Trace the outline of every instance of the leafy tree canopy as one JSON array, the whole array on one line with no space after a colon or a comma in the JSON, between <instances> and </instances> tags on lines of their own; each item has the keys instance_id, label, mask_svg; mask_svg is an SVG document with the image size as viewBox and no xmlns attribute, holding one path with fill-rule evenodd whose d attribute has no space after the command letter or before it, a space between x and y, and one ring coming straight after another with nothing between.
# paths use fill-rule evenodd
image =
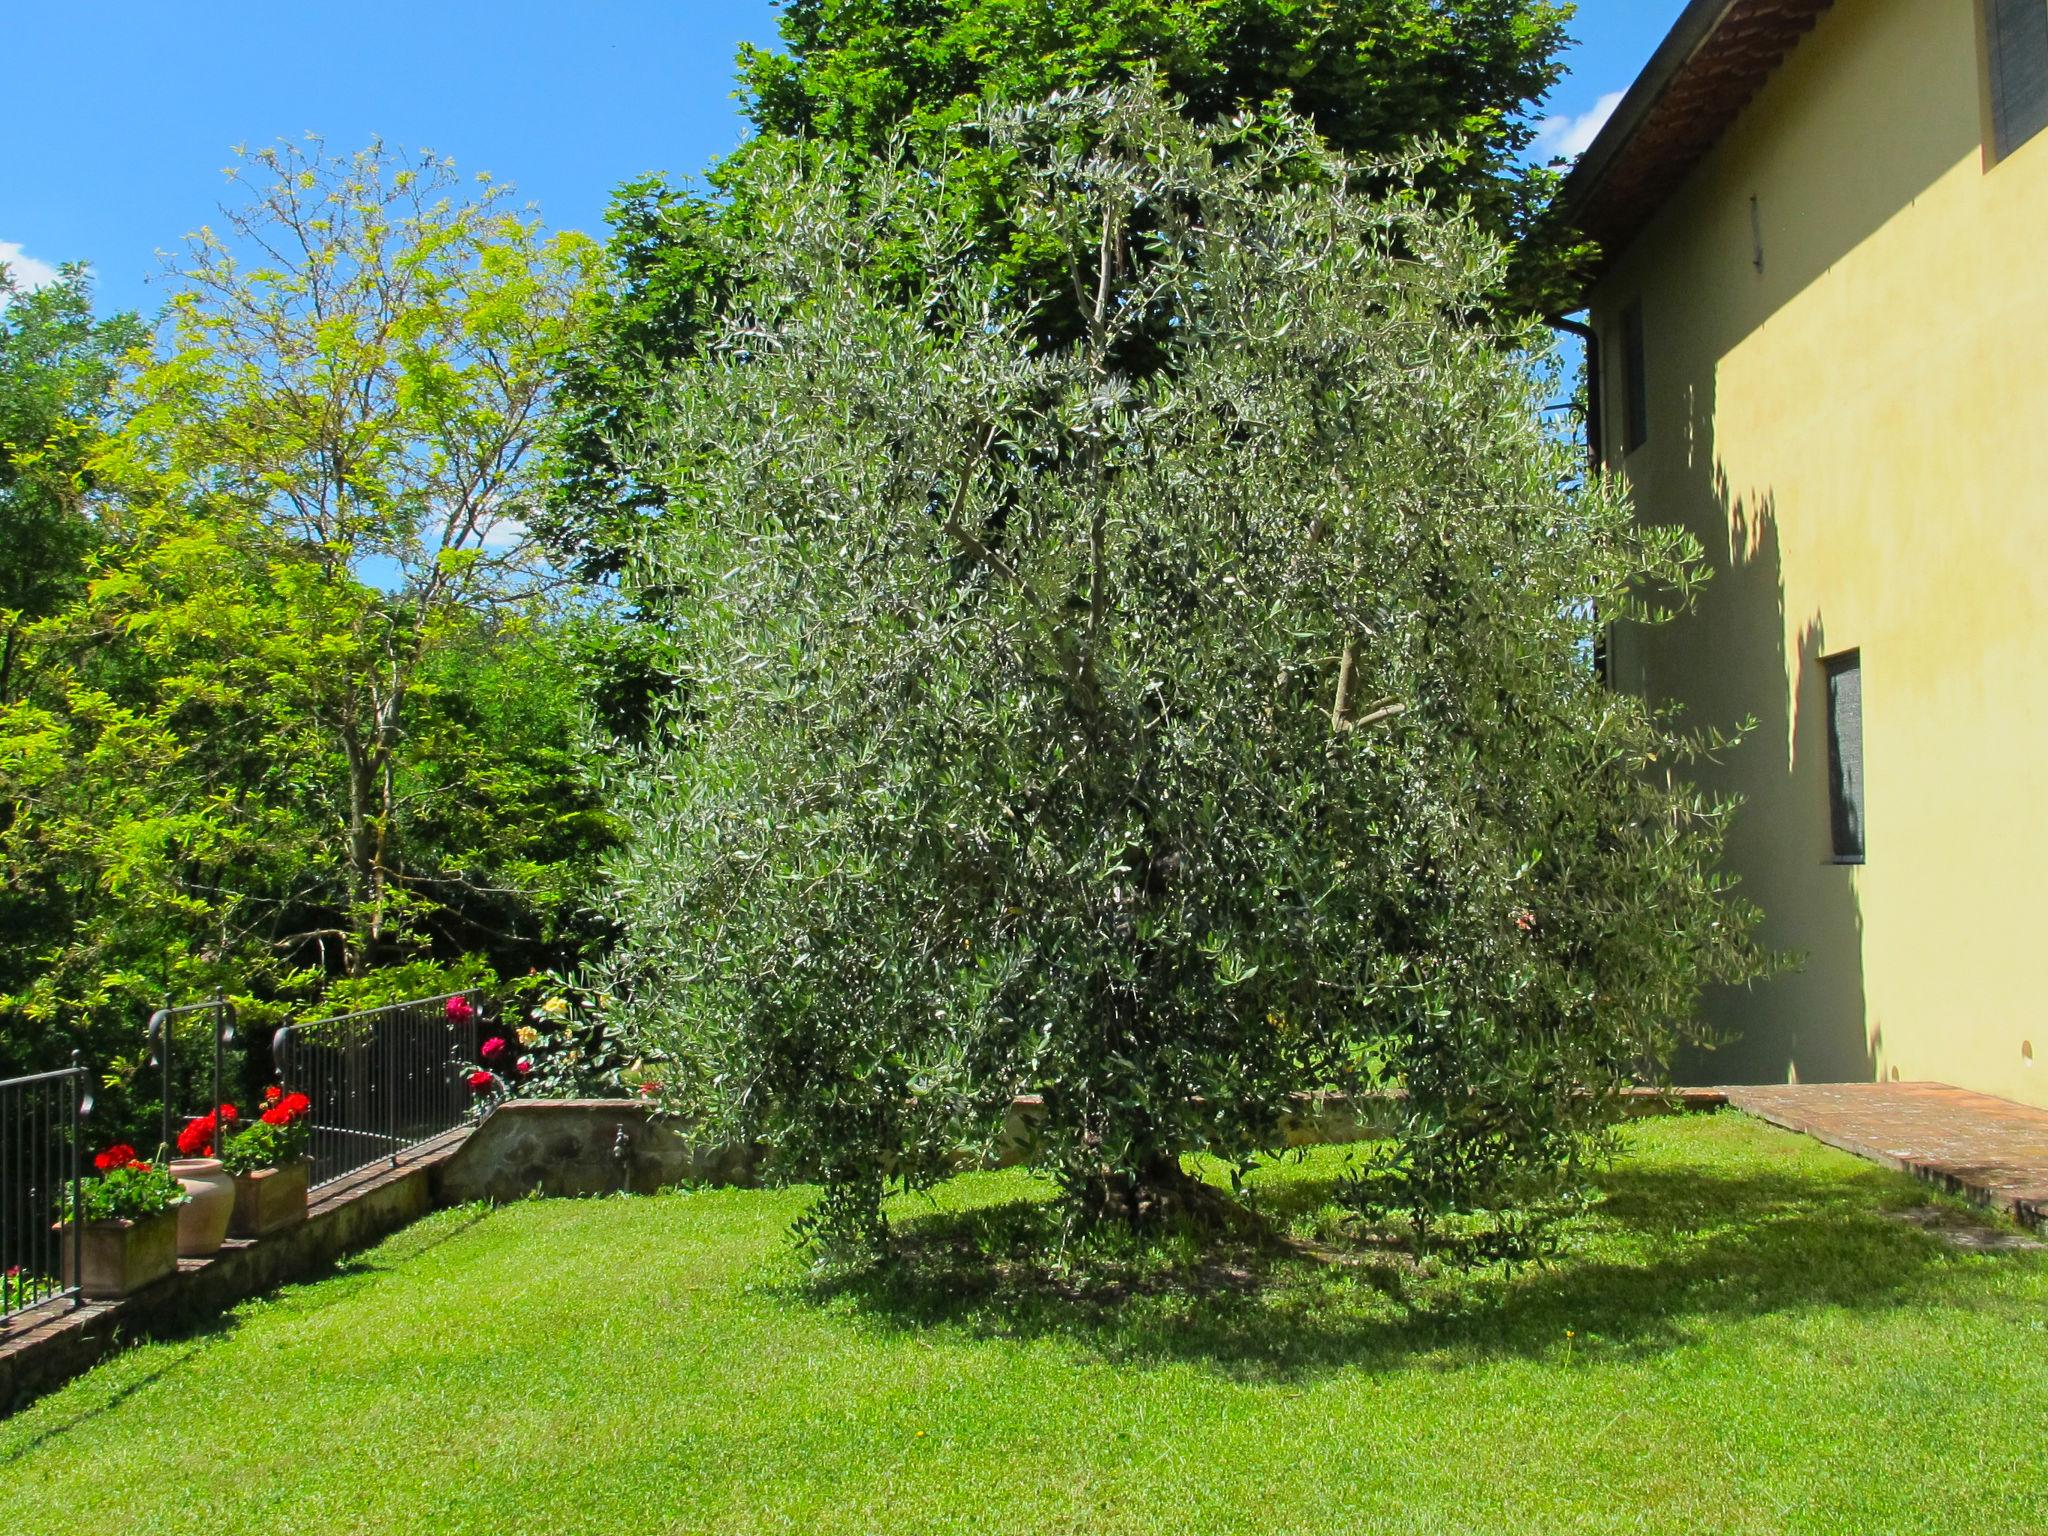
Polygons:
<instances>
[{"instance_id":1,"label":"leafy tree canopy","mask_svg":"<svg viewBox=\"0 0 2048 1536\"><path fill-rule=\"evenodd\" d=\"M86 509L93 479L87 466L106 428L109 397L124 355L146 342L147 331L137 316L127 313L96 320L86 268L75 264L63 267L59 281L28 291L20 290L0 265L0 705L13 697L24 627L56 610L78 588L97 530Z\"/></svg>"},{"instance_id":2,"label":"leafy tree canopy","mask_svg":"<svg viewBox=\"0 0 2048 1536\"><path fill-rule=\"evenodd\" d=\"M789 0L782 24L783 52L743 47L740 66L751 118L763 134L817 139L877 155L907 130L918 147L951 139L956 151L979 138L972 130L986 101L1022 103L1144 75L1157 78L1196 122L1213 123L1284 100L1332 147L1351 156L1384 154L1440 139L1441 149L1415 167L1414 180L1468 197L1481 226L1508 239L1523 233L1551 182L1516 161L1533 136L1524 114L1555 83L1571 5L1545 0L917 0ZM1000 152L981 164L948 169L964 179L999 175Z\"/></svg>"},{"instance_id":3,"label":"leafy tree canopy","mask_svg":"<svg viewBox=\"0 0 2048 1536\"><path fill-rule=\"evenodd\" d=\"M941 189L941 204L970 237L961 252L1034 319L1033 333L1064 343L1083 323L1062 248L1037 237L1018 209L1025 185L1007 147L989 143L978 127L986 102L1027 103L1144 74L1160 78L1196 122L1215 123L1286 100L1338 152L1367 157L1432 145L1410 168L1410 184L1468 202L1479 225L1515 246L1514 260L1496 275L1497 292L1533 314L1561 306L1579 250L1545 215L1555 173L1520 162L1532 134L1525 115L1555 81L1571 5L1531 0L790 0L782 21L783 50L742 49L740 79L758 136L712 171L701 193L653 176L623 186L612 207L611 286L589 344L569 363L569 413L546 530L559 555L593 574L612 572L644 519L664 505L664 491L633 476L631 445L642 428L636 379L686 356L752 274L729 268L729 248L712 236L716 221L754 218L754 162L778 163L790 138L829 148L841 171L854 171L902 140ZM880 240L870 256L882 271L913 257Z\"/></svg>"},{"instance_id":4,"label":"leafy tree canopy","mask_svg":"<svg viewBox=\"0 0 2048 1536\"><path fill-rule=\"evenodd\" d=\"M1594 673L1594 616L1631 612L1642 587L1684 596L1701 568L1683 532L1647 529L1540 424L1542 336L1489 308L1510 255L1488 230L1403 189L1423 161L1357 167L1291 115L1200 128L1144 87L985 114L976 128L1015 167L1017 228L1080 275L1082 328L1062 344L993 294L945 191L918 160L883 156L855 173L800 144L756 148L750 216L709 226L715 260L753 283L660 389L645 474L671 497L628 563L626 590L656 628L676 701L622 779L624 972L696 1111L825 1183L824 1231L873 1237L886 1182L931 1183L999 1135L1014 1094L1044 1095L1041 1161L1082 1213L1142 1215L1186 1200L1185 1153L1258 1156L1289 1093L1310 1088L1405 1091L1408 1118L1368 1196L1427 1218L1448 1207L1525 1204L1567 1188L1629 1085L1690 1029L1698 987L1751 972L1750 915L1713 874L1725 812L1670 775L1691 744Z\"/></svg>"},{"instance_id":5,"label":"leafy tree canopy","mask_svg":"<svg viewBox=\"0 0 2048 1536\"><path fill-rule=\"evenodd\" d=\"M146 329L132 313L96 320L86 268L75 264L64 266L58 281L30 291L18 288L0 265L0 712L14 704L32 683L36 659L28 640L34 628L81 594L101 532L89 508L94 481L89 464L109 425L111 393L124 356L146 340ZM6 870L0 886L0 994L29 985L37 972L37 956L60 941L73 916L63 885L43 868ZM31 1061L25 1042L0 1033L0 1075ZM0 842L13 835L19 805L0 789Z\"/></svg>"}]
</instances>

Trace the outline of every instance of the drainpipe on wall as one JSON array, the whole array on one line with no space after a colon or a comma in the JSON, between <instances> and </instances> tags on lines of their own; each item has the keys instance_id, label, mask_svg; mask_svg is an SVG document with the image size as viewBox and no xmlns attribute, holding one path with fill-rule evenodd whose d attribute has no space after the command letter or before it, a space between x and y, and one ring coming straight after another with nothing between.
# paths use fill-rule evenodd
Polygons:
<instances>
[{"instance_id":1,"label":"drainpipe on wall","mask_svg":"<svg viewBox=\"0 0 2048 1536\"><path fill-rule=\"evenodd\" d=\"M1562 317L1552 317L1546 323L1553 329L1576 337L1583 342L1587 380L1588 415L1587 420L1587 448L1589 474L1598 474L1602 463L1603 419L1600 362L1600 351L1596 334L1590 325Z\"/></svg>"}]
</instances>

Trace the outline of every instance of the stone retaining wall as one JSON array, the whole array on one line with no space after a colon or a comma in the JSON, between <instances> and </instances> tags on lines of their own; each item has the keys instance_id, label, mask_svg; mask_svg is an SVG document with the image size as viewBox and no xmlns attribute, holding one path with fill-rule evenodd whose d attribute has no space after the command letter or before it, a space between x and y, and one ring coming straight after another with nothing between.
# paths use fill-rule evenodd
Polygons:
<instances>
[{"instance_id":1,"label":"stone retaining wall","mask_svg":"<svg viewBox=\"0 0 2048 1536\"><path fill-rule=\"evenodd\" d=\"M536 1194L553 1197L652 1192L684 1183L752 1185L761 1181L764 1161L760 1147L716 1147L692 1138L688 1123L659 1115L642 1103L608 1100L517 1100L501 1105L435 1173L436 1198L445 1205L480 1200L503 1202ZM1292 1097L1275 1125L1275 1149L1348 1143L1388 1136L1402 1111L1400 1096L1303 1095ZM1035 1149L1045 1110L1040 1096L1019 1096L1013 1103L992 1153L980 1166L1007 1167L1027 1161ZM1721 1108L1726 1096L1712 1089L1637 1094L1630 1103L1632 1115Z\"/></svg>"},{"instance_id":2,"label":"stone retaining wall","mask_svg":"<svg viewBox=\"0 0 2048 1536\"><path fill-rule=\"evenodd\" d=\"M436 1200L445 1205L481 1200L503 1202L532 1196L573 1197L627 1193L646 1194L682 1183L752 1184L758 1182L759 1149L711 1147L689 1138L686 1122L658 1115L639 1102L606 1100L514 1100L496 1108L435 1175Z\"/></svg>"}]
</instances>

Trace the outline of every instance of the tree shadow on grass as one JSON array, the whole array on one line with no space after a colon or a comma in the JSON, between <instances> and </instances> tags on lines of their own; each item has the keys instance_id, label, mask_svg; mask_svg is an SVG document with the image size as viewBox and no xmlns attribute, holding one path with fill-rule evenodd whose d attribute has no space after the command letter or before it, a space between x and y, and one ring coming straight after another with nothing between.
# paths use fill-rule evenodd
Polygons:
<instances>
[{"instance_id":1,"label":"tree shadow on grass","mask_svg":"<svg viewBox=\"0 0 2048 1536\"><path fill-rule=\"evenodd\" d=\"M1193 1363L1239 1379L1288 1381L1343 1368L1457 1367L1505 1358L1576 1360L1640 1358L1687 1344L1715 1325L1822 1306L1880 1310L1920 1302L1955 1261L1938 1243L1882 1214L1902 1194L1880 1169L1855 1170L1822 1180L1772 1172L1620 1166L1600 1180L1605 1199L1568 1229L1562 1253L1544 1265L1464 1271L1426 1264L1365 1238L1303 1246L1280 1237L1280 1223L1328 1204L1335 1182L1300 1178L1263 1190L1257 1204L1265 1235L1203 1245L1159 1243L1101 1254L1088 1245L1057 1258L1058 1212L1034 1199L915 1217L899 1224L888 1264L810 1284L811 1293L905 1331L944 1327L987 1338L1062 1339L1102 1358L1139 1365Z\"/></svg>"}]
</instances>

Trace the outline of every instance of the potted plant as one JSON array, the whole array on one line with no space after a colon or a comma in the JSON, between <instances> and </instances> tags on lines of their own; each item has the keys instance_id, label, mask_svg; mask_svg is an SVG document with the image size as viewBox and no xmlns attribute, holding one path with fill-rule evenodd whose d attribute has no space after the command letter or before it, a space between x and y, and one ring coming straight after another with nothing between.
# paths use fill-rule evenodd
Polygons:
<instances>
[{"instance_id":1,"label":"potted plant","mask_svg":"<svg viewBox=\"0 0 2048 1536\"><path fill-rule=\"evenodd\" d=\"M178 1218L177 1249L179 1257L206 1257L218 1252L226 1237L235 1199L234 1181L215 1154L223 1129L237 1122L238 1112L233 1104L223 1104L189 1122L177 1137L180 1156L169 1163L170 1172L183 1184L188 1199Z\"/></svg>"},{"instance_id":2,"label":"potted plant","mask_svg":"<svg viewBox=\"0 0 2048 1536\"><path fill-rule=\"evenodd\" d=\"M310 1167L310 1102L306 1095L273 1085L264 1092L264 1107L256 1120L237 1131L221 1153L221 1161L234 1182L232 1232L241 1237L262 1237L302 1221L306 1215Z\"/></svg>"},{"instance_id":3,"label":"potted plant","mask_svg":"<svg viewBox=\"0 0 2048 1536\"><path fill-rule=\"evenodd\" d=\"M178 1215L187 1198L181 1182L166 1170L138 1159L133 1147L115 1144L94 1158L99 1177L83 1182L80 1199L83 1228L75 1239L70 1221L59 1221L65 1270L88 1298L117 1299L171 1273L176 1268Z\"/></svg>"}]
</instances>

